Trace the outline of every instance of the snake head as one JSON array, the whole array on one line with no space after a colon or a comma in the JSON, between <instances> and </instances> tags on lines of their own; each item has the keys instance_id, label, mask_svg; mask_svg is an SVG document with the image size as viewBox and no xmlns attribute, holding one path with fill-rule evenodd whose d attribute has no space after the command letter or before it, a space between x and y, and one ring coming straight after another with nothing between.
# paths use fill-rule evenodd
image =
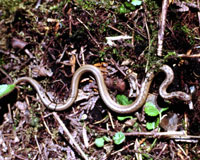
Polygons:
<instances>
[{"instance_id":1,"label":"snake head","mask_svg":"<svg viewBox=\"0 0 200 160\"><path fill-rule=\"evenodd\" d=\"M191 101L192 98L191 95L188 94L184 92L178 91L176 92L175 92L177 100L178 99L179 99L183 101Z\"/></svg>"}]
</instances>

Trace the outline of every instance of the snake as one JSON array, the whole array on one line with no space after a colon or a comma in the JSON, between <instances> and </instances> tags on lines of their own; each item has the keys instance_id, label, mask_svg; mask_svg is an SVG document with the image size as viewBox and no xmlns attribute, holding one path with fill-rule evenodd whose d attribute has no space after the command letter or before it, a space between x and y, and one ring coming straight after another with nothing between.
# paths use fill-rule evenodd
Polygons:
<instances>
[{"instance_id":1,"label":"snake","mask_svg":"<svg viewBox=\"0 0 200 160\"><path fill-rule=\"evenodd\" d=\"M192 98L191 95L181 91L176 91L168 93L167 90L168 86L173 82L174 77L174 73L170 66L164 64L164 65L160 66L158 72L154 73L156 72L154 70L150 70L147 72L145 77L141 83L140 91L139 94L131 104L127 105L121 105L114 101L111 97L105 84L103 76L99 68L98 68L93 65L88 64L82 66L77 69L72 78L70 91L68 99L63 102L65 103L56 103L51 101L46 94L43 88L37 81L32 78L28 77L22 77L17 79L14 83L16 85L22 82L27 82L31 84L38 94L43 104L48 108L55 111L62 111L67 109L72 106L78 94L78 89L80 80L82 75L85 73L89 72L93 74L95 78L97 83L100 96L108 108L113 111L120 114L128 114L136 111L144 105L147 98L152 81L157 73L160 72L164 72L165 74L165 78L161 84L159 88L159 93L162 98L167 100L175 98L190 103Z\"/></svg>"}]
</instances>

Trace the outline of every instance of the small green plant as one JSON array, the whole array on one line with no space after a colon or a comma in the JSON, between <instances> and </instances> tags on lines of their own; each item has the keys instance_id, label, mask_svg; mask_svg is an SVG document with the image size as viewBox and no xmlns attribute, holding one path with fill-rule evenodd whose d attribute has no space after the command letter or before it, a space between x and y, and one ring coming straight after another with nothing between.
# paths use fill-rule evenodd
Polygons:
<instances>
[{"instance_id":1,"label":"small green plant","mask_svg":"<svg viewBox=\"0 0 200 160\"><path fill-rule=\"evenodd\" d=\"M33 127L39 127L39 121L40 121L38 117L34 116L32 116L30 121L30 125Z\"/></svg>"},{"instance_id":2,"label":"small green plant","mask_svg":"<svg viewBox=\"0 0 200 160\"><path fill-rule=\"evenodd\" d=\"M15 89L15 84L4 84L0 85L0 98L4 97L5 96L11 92Z\"/></svg>"},{"instance_id":3,"label":"small green plant","mask_svg":"<svg viewBox=\"0 0 200 160\"><path fill-rule=\"evenodd\" d=\"M104 56L105 58L106 52L104 51L99 51L99 56L100 54L101 61L104 61Z\"/></svg>"},{"instance_id":4,"label":"small green plant","mask_svg":"<svg viewBox=\"0 0 200 160\"><path fill-rule=\"evenodd\" d=\"M112 140L108 137L106 136L100 137L95 139L95 145L99 148L103 147L105 142L111 142L113 140L114 144L118 145L124 142L125 141L125 137L124 133L120 132L119 132L115 133L115 134L112 138Z\"/></svg>"},{"instance_id":5,"label":"small green plant","mask_svg":"<svg viewBox=\"0 0 200 160\"><path fill-rule=\"evenodd\" d=\"M23 5L22 0L1 0L0 3L0 10L2 10L2 18L7 18L11 15L14 15L12 14L16 12L15 11Z\"/></svg>"},{"instance_id":6,"label":"small green plant","mask_svg":"<svg viewBox=\"0 0 200 160\"><path fill-rule=\"evenodd\" d=\"M117 116L117 118L119 121L123 121L127 119L133 119L133 116Z\"/></svg>"},{"instance_id":7,"label":"small green plant","mask_svg":"<svg viewBox=\"0 0 200 160\"><path fill-rule=\"evenodd\" d=\"M141 0L128 0L122 4L119 9L119 12L123 14L124 13L128 13L135 10L137 5L138 6L139 6L143 3L142 2Z\"/></svg>"},{"instance_id":8,"label":"small green plant","mask_svg":"<svg viewBox=\"0 0 200 160\"><path fill-rule=\"evenodd\" d=\"M102 137L96 138L95 141L95 145L99 148L103 147L104 146L104 142L109 142L112 140L108 137L104 136Z\"/></svg>"},{"instance_id":9,"label":"small green plant","mask_svg":"<svg viewBox=\"0 0 200 160\"><path fill-rule=\"evenodd\" d=\"M117 102L122 105L128 105L132 103L132 100L129 100L128 97L127 97L124 95L117 95L116 98Z\"/></svg>"},{"instance_id":10,"label":"small green plant","mask_svg":"<svg viewBox=\"0 0 200 160\"><path fill-rule=\"evenodd\" d=\"M167 52L167 55L164 56L164 61L167 61L169 57L176 56L176 52L174 51L169 52L171 51Z\"/></svg>"},{"instance_id":11,"label":"small green plant","mask_svg":"<svg viewBox=\"0 0 200 160\"><path fill-rule=\"evenodd\" d=\"M95 141L95 145L100 148L104 146L104 141L105 141L103 137L99 137L101 138L96 138Z\"/></svg>"},{"instance_id":12,"label":"small green plant","mask_svg":"<svg viewBox=\"0 0 200 160\"><path fill-rule=\"evenodd\" d=\"M144 110L147 115L151 117L156 117L156 120L152 122L147 122L146 124L146 128L149 130L155 129L159 124L162 116L162 112L166 111L168 108L163 108L159 111L153 103L149 102L148 101L145 105L145 106Z\"/></svg>"},{"instance_id":13,"label":"small green plant","mask_svg":"<svg viewBox=\"0 0 200 160\"><path fill-rule=\"evenodd\" d=\"M119 132L115 133L115 135L113 136L113 140L116 145L118 145L124 142L125 141L125 137L124 133L120 132Z\"/></svg>"},{"instance_id":14,"label":"small green plant","mask_svg":"<svg viewBox=\"0 0 200 160\"><path fill-rule=\"evenodd\" d=\"M132 103L132 100L129 100L128 97L127 97L124 95L117 95L116 98L117 102L122 105L128 105ZM117 116L117 118L119 121L123 121L127 119L133 119L133 116Z\"/></svg>"}]
</instances>

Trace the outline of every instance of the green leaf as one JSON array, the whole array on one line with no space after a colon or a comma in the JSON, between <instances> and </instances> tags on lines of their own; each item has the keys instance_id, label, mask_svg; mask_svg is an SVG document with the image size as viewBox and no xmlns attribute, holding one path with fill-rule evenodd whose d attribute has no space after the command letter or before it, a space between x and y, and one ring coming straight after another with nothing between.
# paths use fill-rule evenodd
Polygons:
<instances>
[{"instance_id":1,"label":"green leaf","mask_svg":"<svg viewBox=\"0 0 200 160\"><path fill-rule=\"evenodd\" d=\"M128 2L126 2L124 3L127 8L131 8L132 6L132 4Z\"/></svg>"},{"instance_id":2,"label":"green leaf","mask_svg":"<svg viewBox=\"0 0 200 160\"><path fill-rule=\"evenodd\" d=\"M132 0L131 4L135 6L140 6L142 3L142 1L140 0Z\"/></svg>"},{"instance_id":3,"label":"green leaf","mask_svg":"<svg viewBox=\"0 0 200 160\"><path fill-rule=\"evenodd\" d=\"M120 121L124 121L126 119L133 119L133 116L117 116L117 119Z\"/></svg>"},{"instance_id":4,"label":"green leaf","mask_svg":"<svg viewBox=\"0 0 200 160\"><path fill-rule=\"evenodd\" d=\"M159 111L156 107L152 102L147 102L145 105L145 106L144 110L147 115L152 116L158 116L159 115Z\"/></svg>"},{"instance_id":5,"label":"green leaf","mask_svg":"<svg viewBox=\"0 0 200 160\"><path fill-rule=\"evenodd\" d=\"M156 121L152 122L148 122L146 123L146 127L149 131L150 130L157 128L160 122L160 118L158 117Z\"/></svg>"},{"instance_id":6,"label":"green leaf","mask_svg":"<svg viewBox=\"0 0 200 160\"><path fill-rule=\"evenodd\" d=\"M155 127L158 127L160 122L160 118L158 117L155 123Z\"/></svg>"},{"instance_id":7,"label":"green leaf","mask_svg":"<svg viewBox=\"0 0 200 160\"><path fill-rule=\"evenodd\" d=\"M128 105L132 103L132 100L129 100L128 97L127 97L124 95L117 95L116 98L117 102L122 105Z\"/></svg>"},{"instance_id":8,"label":"green leaf","mask_svg":"<svg viewBox=\"0 0 200 160\"><path fill-rule=\"evenodd\" d=\"M126 9L123 3L120 7L119 12L122 13L126 13Z\"/></svg>"},{"instance_id":9,"label":"green leaf","mask_svg":"<svg viewBox=\"0 0 200 160\"><path fill-rule=\"evenodd\" d=\"M127 8L131 10L135 10L135 6L130 3L126 2L124 3L126 7Z\"/></svg>"},{"instance_id":10,"label":"green leaf","mask_svg":"<svg viewBox=\"0 0 200 160\"><path fill-rule=\"evenodd\" d=\"M125 136L122 132L118 132L114 134L116 135L113 136L114 143L117 145L121 144L124 140L125 142Z\"/></svg>"},{"instance_id":11,"label":"green leaf","mask_svg":"<svg viewBox=\"0 0 200 160\"><path fill-rule=\"evenodd\" d=\"M96 138L95 141L95 145L100 148L104 146L104 138L102 137L98 138Z\"/></svg>"},{"instance_id":12,"label":"green leaf","mask_svg":"<svg viewBox=\"0 0 200 160\"><path fill-rule=\"evenodd\" d=\"M111 141L110 137L105 136L101 137L107 142L111 142L112 140Z\"/></svg>"},{"instance_id":13,"label":"green leaf","mask_svg":"<svg viewBox=\"0 0 200 160\"><path fill-rule=\"evenodd\" d=\"M130 12L131 11L127 8L126 8L124 4L122 4L119 9L119 13L123 14L126 13Z\"/></svg>"},{"instance_id":14,"label":"green leaf","mask_svg":"<svg viewBox=\"0 0 200 160\"><path fill-rule=\"evenodd\" d=\"M167 108L163 108L160 110L160 114L165 111L168 110L168 106Z\"/></svg>"},{"instance_id":15,"label":"green leaf","mask_svg":"<svg viewBox=\"0 0 200 160\"><path fill-rule=\"evenodd\" d=\"M173 56L176 56L176 52L172 51L174 52L168 52L167 55L164 56L164 59L166 59Z\"/></svg>"},{"instance_id":16,"label":"green leaf","mask_svg":"<svg viewBox=\"0 0 200 160\"><path fill-rule=\"evenodd\" d=\"M146 123L146 127L148 130L152 130L156 128L156 123L154 122L148 122Z\"/></svg>"},{"instance_id":17,"label":"green leaf","mask_svg":"<svg viewBox=\"0 0 200 160\"><path fill-rule=\"evenodd\" d=\"M14 84L4 84L0 85L0 98L1 98L5 96L14 90L16 85Z\"/></svg>"}]
</instances>

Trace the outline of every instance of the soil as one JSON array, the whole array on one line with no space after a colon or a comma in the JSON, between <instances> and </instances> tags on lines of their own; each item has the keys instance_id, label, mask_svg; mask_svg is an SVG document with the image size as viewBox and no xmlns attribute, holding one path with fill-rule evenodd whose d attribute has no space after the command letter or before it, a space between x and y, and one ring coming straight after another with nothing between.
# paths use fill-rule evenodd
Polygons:
<instances>
[{"instance_id":1,"label":"soil","mask_svg":"<svg viewBox=\"0 0 200 160\"><path fill-rule=\"evenodd\" d=\"M100 97L95 79L92 74L87 73L82 76L79 87L80 93L78 100L71 108L61 112L54 112L45 107L38 96L36 91L28 83L17 85L14 91L0 99L0 159L87 159L127 159L200 159L200 147L199 143L200 133L200 55L199 37L200 33L199 8L188 6L189 11L178 12L176 2L170 4L168 8L163 46L162 56L157 56L159 20L162 9L162 3L155 1L148 1L132 0L140 4L134 6L128 1L114 1L93 0L89 1L49 0L39 1L9 0L0 2L0 31L1 35L0 46L0 84L12 84L17 78L25 76L33 78L39 82L50 97L58 103L63 102L69 97L71 80L75 72L81 65L92 64L100 68L105 79L111 97L116 100L118 95L124 95L124 103L129 103L129 99L134 100L128 96L131 90L127 76L129 71L136 73L139 85L145 77L146 71L151 69L158 61L171 66L175 76L173 82L168 88L167 92L182 91L192 95L193 109L189 109L188 104L178 99L167 101L159 96L159 87L165 77L164 73L157 74L152 83L149 93L152 93L158 97L157 102L160 108L169 108L161 115L177 115L177 132L186 131L187 137L181 139L172 137L149 135L145 133L171 132L158 126L152 130L145 128L148 122L156 121L157 117L150 117L146 114L143 107L136 112L128 115L120 115L108 109ZM130 35L131 39L120 39L113 41L114 45L108 44L107 37ZM117 145L112 136L122 132L126 135L126 139ZM100 147L95 143L99 137L105 144ZM76 141L81 150L75 145L72 141ZM190 1L193 5L198 6L195 1ZM66 133L65 126L72 136ZM121 116L125 120L119 120ZM129 131L133 134L128 136ZM126 13L122 13L126 8ZM61 123L56 117L60 118Z\"/></svg>"}]
</instances>

